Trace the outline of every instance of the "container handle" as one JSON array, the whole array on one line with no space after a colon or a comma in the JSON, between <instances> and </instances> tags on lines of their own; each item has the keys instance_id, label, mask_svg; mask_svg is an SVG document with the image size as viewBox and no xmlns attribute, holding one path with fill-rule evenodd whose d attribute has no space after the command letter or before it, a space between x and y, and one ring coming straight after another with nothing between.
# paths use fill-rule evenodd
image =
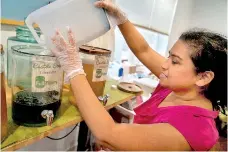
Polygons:
<instances>
[{"instance_id":1,"label":"container handle","mask_svg":"<svg viewBox=\"0 0 228 152\"><path fill-rule=\"evenodd\" d=\"M35 39L39 44L44 45L44 41L42 41L36 32L33 26L34 23L30 14L26 19L25 22L27 27L28 27Z\"/></svg>"}]
</instances>

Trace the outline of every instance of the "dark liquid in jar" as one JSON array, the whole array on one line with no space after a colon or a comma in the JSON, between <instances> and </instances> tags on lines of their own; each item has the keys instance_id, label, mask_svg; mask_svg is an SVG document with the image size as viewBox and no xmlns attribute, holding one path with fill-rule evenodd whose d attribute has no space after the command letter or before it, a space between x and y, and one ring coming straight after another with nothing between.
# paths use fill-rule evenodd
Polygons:
<instances>
[{"instance_id":1,"label":"dark liquid in jar","mask_svg":"<svg viewBox=\"0 0 228 152\"><path fill-rule=\"evenodd\" d=\"M36 126L41 126L46 125L46 119L44 119L41 115L42 111L45 110L52 110L55 117L56 113L60 106L61 105L61 101L59 99L59 94L57 91L39 92L32 92L20 91L15 94L13 98L12 109L12 117L15 123L20 124L18 125L32 126L33 124Z\"/></svg>"}]
</instances>

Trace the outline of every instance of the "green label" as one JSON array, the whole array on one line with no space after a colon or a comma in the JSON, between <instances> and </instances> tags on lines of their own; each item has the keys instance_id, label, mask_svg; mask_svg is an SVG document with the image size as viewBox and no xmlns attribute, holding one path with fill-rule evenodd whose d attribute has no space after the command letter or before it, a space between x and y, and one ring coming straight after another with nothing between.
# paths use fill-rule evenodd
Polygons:
<instances>
[{"instance_id":1,"label":"green label","mask_svg":"<svg viewBox=\"0 0 228 152\"><path fill-rule=\"evenodd\" d=\"M94 64L93 77L92 81L94 82L105 81L107 76L108 67L109 63L110 55L96 55L95 58Z\"/></svg>"},{"instance_id":2,"label":"green label","mask_svg":"<svg viewBox=\"0 0 228 152\"><path fill-rule=\"evenodd\" d=\"M60 66L59 62L56 61L56 58L52 57L46 57L34 56L32 59L32 92L43 92L55 90L56 91L60 91L61 87L62 89L63 77L63 72Z\"/></svg>"},{"instance_id":3,"label":"green label","mask_svg":"<svg viewBox=\"0 0 228 152\"><path fill-rule=\"evenodd\" d=\"M96 78L101 78L103 74L102 73L102 69L97 69L96 72Z\"/></svg>"},{"instance_id":4,"label":"green label","mask_svg":"<svg viewBox=\"0 0 228 152\"><path fill-rule=\"evenodd\" d=\"M36 88L44 88L45 86L45 77L43 76L36 76L35 81L36 81L35 84Z\"/></svg>"}]
</instances>

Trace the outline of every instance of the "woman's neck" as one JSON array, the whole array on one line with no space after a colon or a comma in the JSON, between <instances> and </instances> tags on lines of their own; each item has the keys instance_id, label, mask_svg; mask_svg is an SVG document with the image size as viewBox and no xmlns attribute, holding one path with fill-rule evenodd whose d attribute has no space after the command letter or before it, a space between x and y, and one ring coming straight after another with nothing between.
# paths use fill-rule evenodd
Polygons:
<instances>
[{"instance_id":1,"label":"woman's neck","mask_svg":"<svg viewBox=\"0 0 228 152\"><path fill-rule=\"evenodd\" d=\"M174 95L176 99L179 99L183 101L190 101L203 98L204 96L199 93L198 91L194 90L179 90L177 91L173 91L173 95Z\"/></svg>"},{"instance_id":2,"label":"woman's neck","mask_svg":"<svg viewBox=\"0 0 228 152\"><path fill-rule=\"evenodd\" d=\"M180 101L185 103L183 104L187 103L186 104L200 107L212 110L213 108L210 100L209 100L203 95L198 91L194 89L193 90L183 91L173 91L172 93L173 99L174 97L176 101Z\"/></svg>"}]
</instances>

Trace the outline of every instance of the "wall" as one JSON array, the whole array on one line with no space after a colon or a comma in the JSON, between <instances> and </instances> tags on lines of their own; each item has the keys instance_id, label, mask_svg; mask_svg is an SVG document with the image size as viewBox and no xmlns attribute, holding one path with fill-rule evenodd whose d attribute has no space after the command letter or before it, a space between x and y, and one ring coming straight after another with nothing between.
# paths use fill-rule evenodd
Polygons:
<instances>
[{"instance_id":1,"label":"wall","mask_svg":"<svg viewBox=\"0 0 228 152\"><path fill-rule=\"evenodd\" d=\"M1 25L1 39L0 37L1 41L1 45L2 43L5 51L7 46L7 41L8 37L15 36L16 36L15 27L16 26L6 25Z\"/></svg>"},{"instance_id":2,"label":"wall","mask_svg":"<svg viewBox=\"0 0 228 152\"><path fill-rule=\"evenodd\" d=\"M194 6L192 11L193 13L191 17L191 22L189 23L190 28L195 27L200 27L209 29L216 32L220 33L224 35L227 35L227 0L194 0Z\"/></svg>"},{"instance_id":3,"label":"wall","mask_svg":"<svg viewBox=\"0 0 228 152\"><path fill-rule=\"evenodd\" d=\"M115 34L114 29L112 29L109 31L104 35L86 44L88 45L95 46L93 47L98 47L110 50L112 52L111 55L110 61L113 61L114 59L115 42L114 40L115 38Z\"/></svg>"},{"instance_id":4,"label":"wall","mask_svg":"<svg viewBox=\"0 0 228 152\"><path fill-rule=\"evenodd\" d=\"M192 14L193 0L178 0L178 1L174 18L170 34L169 38L168 49L169 51L170 49L179 37L182 32L188 29L189 22Z\"/></svg>"},{"instance_id":5,"label":"wall","mask_svg":"<svg viewBox=\"0 0 228 152\"><path fill-rule=\"evenodd\" d=\"M174 17L174 21L172 27L169 39L168 49L170 49L179 37L181 33L191 28L197 27L200 28L206 28L212 31L214 31L220 33L224 35L227 35L227 0L179 0L177 6L176 12Z\"/></svg>"}]
</instances>

